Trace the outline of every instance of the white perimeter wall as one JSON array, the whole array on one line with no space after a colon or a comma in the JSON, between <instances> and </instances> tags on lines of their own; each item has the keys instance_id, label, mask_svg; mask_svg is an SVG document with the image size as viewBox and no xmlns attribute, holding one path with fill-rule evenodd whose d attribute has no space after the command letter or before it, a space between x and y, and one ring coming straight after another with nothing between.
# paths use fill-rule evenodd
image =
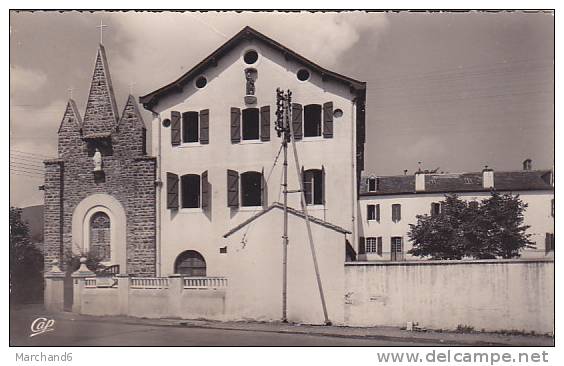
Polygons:
<instances>
[{"instance_id":1,"label":"white perimeter wall","mask_svg":"<svg viewBox=\"0 0 564 366\"><path fill-rule=\"evenodd\" d=\"M393 263L361 262L347 263L345 267L345 321L347 325L370 326L406 326L407 321L418 322L421 327L437 329L454 329L459 325L471 326L478 330L523 330L551 334L554 330L554 261L538 260L477 261L438 261Z\"/></svg>"}]
</instances>

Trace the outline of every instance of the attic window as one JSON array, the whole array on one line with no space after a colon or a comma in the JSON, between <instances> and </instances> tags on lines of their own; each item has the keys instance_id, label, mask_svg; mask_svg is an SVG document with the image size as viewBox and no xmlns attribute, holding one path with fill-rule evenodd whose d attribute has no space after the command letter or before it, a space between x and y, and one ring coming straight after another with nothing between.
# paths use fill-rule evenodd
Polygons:
<instances>
[{"instance_id":1,"label":"attic window","mask_svg":"<svg viewBox=\"0 0 564 366\"><path fill-rule=\"evenodd\" d=\"M299 71L298 69L297 76L298 80L302 81L306 81L309 79L310 75L309 71L305 69L300 69Z\"/></svg>"},{"instance_id":2,"label":"attic window","mask_svg":"<svg viewBox=\"0 0 564 366\"><path fill-rule=\"evenodd\" d=\"M258 59L258 53L254 50L250 50L246 52L245 51L244 58L245 63L250 65L255 63Z\"/></svg>"},{"instance_id":3,"label":"attic window","mask_svg":"<svg viewBox=\"0 0 564 366\"><path fill-rule=\"evenodd\" d=\"M467 184L472 184L472 179L470 178L464 178L464 183Z\"/></svg>"},{"instance_id":4,"label":"attic window","mask_svg":"<svg viewBox=\"0 0 564 366\"><path fill-rule=\"evenodd\" d=\"M201 76L199 77L198 77L195 83L195 86L199 89L204 88L207 84L207 80L205 76Z\"/></svg>"}]
</instances>

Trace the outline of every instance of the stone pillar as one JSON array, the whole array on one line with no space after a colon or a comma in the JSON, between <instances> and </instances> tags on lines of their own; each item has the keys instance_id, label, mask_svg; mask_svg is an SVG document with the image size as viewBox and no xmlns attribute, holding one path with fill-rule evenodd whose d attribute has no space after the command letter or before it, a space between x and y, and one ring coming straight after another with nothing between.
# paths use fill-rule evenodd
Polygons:
<instances>
[{"instance_id":1,"label":"stone pillar","mask_svg":"<svg viewBox=\"0 0 564 366\"><path fill-rule=\"evenodd\" d=\"M128 274L119 274L116 276L118 281L117 288L118 293L119 315L129 315L129 302L130 282L130 278Z\"/></svg>"},{"instance_id":2,"label":"stone pillar","mask_svg":"<svg viewBox=\"0 0 564 366\"><path fill-rule=\"evenodd\" d=\"M96 275L86 267L86 258L82 257L80 260L81 265L80 265L79 269L72 274L73 282L73 302L72 311L76 313L81 313L82 309L82 294L85 284L85 279L89 277L93 277Z\"/></svg>"},{"instance_id":3,"label":"stone pillar","mask_svg":"<svg viewBox=\"0 0 564 366\"><path fill-rule=\"evenodd\" d=\"M184 283L183 276L179 274L169 275L168 300L168 308L170 316L175 317L182 317L181 311L182 309L182 296Z\"/></svg>"},{"instance_id":4,"label":"stone pillar","mask_svg":"<svg viewBox=\"0 0 564 366\"><path fill-rule=\"evenodd\" d=\"M50 271L44 274L45 280L44 301L45 307L47 311L59 312L64 310L64 287L65 273L61 271L57 264L59 264L57 260L52 260L52 267Z\"/></svg>"}]
</instances>

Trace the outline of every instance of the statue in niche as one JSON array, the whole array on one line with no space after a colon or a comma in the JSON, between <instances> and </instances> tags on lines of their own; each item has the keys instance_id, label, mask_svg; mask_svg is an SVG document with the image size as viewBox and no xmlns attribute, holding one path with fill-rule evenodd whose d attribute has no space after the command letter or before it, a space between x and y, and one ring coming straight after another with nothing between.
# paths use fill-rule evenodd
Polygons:
<instances>
[{"instance_id":1,"label":"statue in niche","mask_svg":"<svg viewBox=\"0 0 564 366\"><path fill-rule=\"evenodd\" d=\"M249 69L245 69L246 87L246 95L255 95L255 82L257 74L256 70L251 68L247 68Z\"/></svg>"},{"instance_id":2,"label":"statue in niche","mask_svg":"<svg viewBox=\"0 0 564 366\"><path fill-rule=\"evenodd\" d=\"M97 147L96 150L92 159L93 159L94 165L94 172L97 172L102 171L102 157L101 153Z\"/></svg>"}]
</instances>

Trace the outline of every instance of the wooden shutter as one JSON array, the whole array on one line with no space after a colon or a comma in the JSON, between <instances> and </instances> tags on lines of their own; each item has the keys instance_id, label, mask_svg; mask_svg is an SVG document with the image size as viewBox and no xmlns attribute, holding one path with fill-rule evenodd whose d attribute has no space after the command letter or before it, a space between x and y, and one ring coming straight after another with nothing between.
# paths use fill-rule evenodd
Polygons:
<instances>
[{"instance_id":1,"label":"wooden shutter","mask_svg":"<svg viewBox=\"0 0 564 366\"><path fill-rule=\"evenodd\" d=\"M400 221L401 221L401 206L399 203L397 206L397 220Z\"/></svg>"},{"instance_id":2,"label":"wooden shutter","mask_svg":"<svg viewBox=\"0 0 564 366\"><path fill-rule=\"evenodd\" d=\"M200 111L199 119L200 131L200 136L199 140L201 144L209 144L209 109L205 109Z\"/></svg>"},{"instance_id":3,"label":"wooden shutter","mask_svg":"<svg viewBox=\"0 0 564 366\"><path fill-rule=\"evenodd\" d=\"M365 245L365 237L361 237L363 236L359 237L359 249L358 254L366 254Z\"/></svg>"},{"instance_id":4,"label":"wooden shutter","mask_svg":"<svg viewBox=\"0 0 564 366\"><path fill-rule=\"evenodd\" d=\"M174 146L180 145L181 141L181 116L180 112L176 111L172 111L171 114L171 144Z\"/></svg>"},{"instance_id":5,"label":"wooden shutter","mask_svg":"<svg viewBox=\"0 0 564 366\"><path fill-rule=\"evenodd\" d=\"M301 140L303 135L302 130L302 108L301 104L296 103L292 103L292 124L294 135L295 136L293 136L295 140Z\"/></svg>"},{"instance_id":6,"label":"wooden shutter","mask_svg":"<svg viewBox=\"0 0 564 366\"><path fill-rule=\"evenodd\" d=\"M325 194L326 188L326 174L323 164L322 167L322 202L324 206L326 203L326 192Z\"/></svg>"},{"instance_id":7,"label":"wooden shutter","mask_svg":"<svg viewBox=\"0 0 564 366\"><path fill-rule=\"evenodd\" d=\"M376 209L376 221L380 222L380 204L376 204L375 211Z\"/></svg>"},{"instance_id":8,"label":"wooden shutter","mask_svg":"<svg viewBox=\"0 0 564 366\"><path fill-rule=\"evenodd\" d=\"M328 102L323 104L323 137L326 138L332 138L333 136L333 102Z\"/></svg>"},{"instance_id":9,"label":"wooden shutter","mask_svg":"<svg viewBox=\"0 0 564 366\"><path fill-rule=\"evenodd\" d=\"M237 171L231 170L227 170L227 207L239 207L239 175Z\"/></svg>"},{"instance_id":10,"label":"wooden shutter","mask_svg":"<svg viewBox=\"0 0 564 366\"><path fill-rule=\"evenodd\" d=\"M239 108L232 107L231 110L231 141L232 143L236 143L240 142L241 138L241 133L240 129L241 121L241 112Z\"/></svg>"},{"instance_id":11,"label":"wooden shutter","mask_svg":"<svg viewBox=\"0 0 564 366\"><path fill-rule=\"evenodd\" d=\"M261 127L260 140L263 141L270 141L270 106L264 106L260 108L260 121Z\"/></svg>"},{"instance_id":12,"label":"wooden shutter","mask_svg":"<svg viewBox=\"0 0 564 366\"><path fill-rule=\"evenodd\" d=\"M378 255L382 255L382 237L378 237L377 240L377 253Z\"/></svg>"},{"instance_id":13,"label":"wooden shutter","mask_svg":"<svg viewBox=\"0 0 564 366\"><path fill-rule=\"evenodd\" d=\"M210 208L210 194L211 194L209 185L208 176L208 172L206 169L201 175L201 205L202 209L206 210Z\"/></svg>"},{"instance_id":14,"label":"wooden shutter","mask_svg":"<svg viewBox=\"0 0 564 366\"><path fill-rule=\"evenodd\" d=\"M167 172L167 209L171 209L176 210L179 208L179 176L173 173Z\"/></svg>"}]
</instances>

